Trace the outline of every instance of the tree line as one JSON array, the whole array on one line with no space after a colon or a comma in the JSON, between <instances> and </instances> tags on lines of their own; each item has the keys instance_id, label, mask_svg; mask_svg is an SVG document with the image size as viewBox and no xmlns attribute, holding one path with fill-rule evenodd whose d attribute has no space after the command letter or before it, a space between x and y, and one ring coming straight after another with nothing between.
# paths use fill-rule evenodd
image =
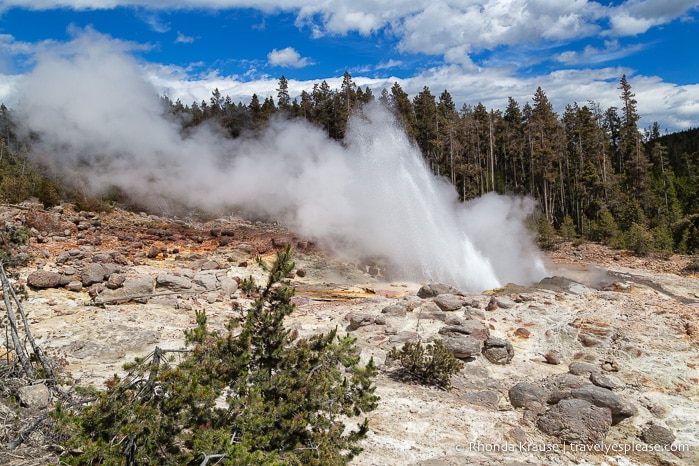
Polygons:
<instances>
[{"instance_id":1,"label":"tree line","mask_svg":"<svg viewBox=\"0 0 699 466\"><path fill-rule=\"evenodd\" d=\"M625 75L619 81L619 105L604 109L594 101L569 103L561 114L555 112L545 90L537 88L531 100L521 104L510 96L504 110L488 109L481 103L465 104L458 109L448 89L435 96L427 85L411 99L398 82L375 97L371 89L358 87L346 71L339 89L332 89L325 80L292 99L285 76L279 79L275 98L253 95L248 104L236 103L216 89L208 100L187 104L162 97L165 112L179 121L184 134L206 122L216 122L232 138L261 129L272 117L302 118L325 129L329 138L343 140L350 116L366 103L377 100L392 110L402 123L408 135L420 149L428 166L436 175L445 177L454 185L463 201L494 191L502 194L529 195L537 199L542 214L538 229L544 238L556 231L566 239L598 241L641 253L656 252L667 254L674 252L693 254L699 251L699 129L662 135L657 121L646 128L639 127L638 101ZM3 106L0 116L0 136L3 152L14 146L22 150L12 130L11 113ZM34 179L30 188L23 185L21 193L39 191L55 200L54 185ZM0 180L0 196L9 180Z\"/></svg>"},{"instance_id":2,"label":"tree line","mask_svg":"<svg viewBox=\"0 0 699 466\"><path fill-rule=\"evenodd\" d=\"M537 88L531 100L522 105L510 96L504 110L488 109L481 103L464 105L458 109L447 89L435 96L427 85L411 99L398 82L375 97L371 89L356 86L346 71L340 89L333 89L324 81L292 100L289 94L287 78L279 78L276 103L271 96L262 100L254 94L248 105L233 102L215 89L209 101L186 105L163 98L171 113L180 119L184 131L211 119L217 120L232 137L262 127L273 115L305 119L324 128L330 138L343 140L349 117L364 104L377 99L395 112L435 175L446 177L457 189L462 201L493 191L503 194L529 195L538 200L541 212L540 233L555 229L567 239L600 241L618 247L630 248L640 253L696 253L699 249L699 188L697 168L699 164L699 129L663 135L657 122L644 129L639 126L638 102L625 74L619 81L619 107L603 108L594 101L568 104L561 114L556 113L544 89Z\"/></svg>"}]
</instances>

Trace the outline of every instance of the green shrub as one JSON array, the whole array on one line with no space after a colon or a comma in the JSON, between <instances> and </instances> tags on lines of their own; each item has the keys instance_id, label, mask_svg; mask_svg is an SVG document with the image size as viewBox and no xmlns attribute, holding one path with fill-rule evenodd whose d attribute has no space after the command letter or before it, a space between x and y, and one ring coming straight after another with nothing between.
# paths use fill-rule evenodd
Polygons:
<instances>
[{"instance_id":1,"label":"green shrub","mask_svg":"<svg viewBox=\"0 0 699 466\"><path fill-rule=\"evenodd\" d=\"M567 241L573 241L577 237L577 233L575 224L573 219L570 215L566 215L560 227L560 233L563 238Z\"/></svg>"},{"instance_id":2,"label":"green shrub","mask_svg":"<svg viewBox=\"0 0 699 466\"><path fill-rule=\"evenodd\" d=\"M453 356L446 348L440 339L432 343L424 346L420 342L414 343L408 342L399 350L394 347L388 354L388 359L400 362L399 375L412 379L424 384L437 386L444 389L449 388L451 384L450 378L463 368L463 363Z\"/></svg>"},{"instance_id":3,"label":"green shrub","mask_svg":"<svg viewBox=\"0 0 699 466\"><path fill-rule=\"evenodd\" d=\"M223 334L208 329L205 312L197 312L197 326L184 333L190 349L177 365L156 350L151 358L138 360L129 366L129 377L110 379L106 392L92 392L98 400L81 412L75 413L63 408L57 410L60 431L66 437L65 446L77 453L61 460L69 464L203 464L208 457L216 458L216 464L237 465L344 465L361 450L356 443L369 431L366 417L355 430L347 427L345 420L373 410L378 401L372 379L378 372L372 359L363 367L359 365L359 349L351 336L338 337L337 330L297 340L295 334L284 328L283 321L295 308L291 301L294 291L278 282L294 268L288 246L270 268L267 285L239 322L231 322Z\"/></svg>"},{"instance_id":4,"label":"green shrub","mask_svg":"<svg viewBox=\"0 0 699 466\"><path fill-rule=\"evenodd\" d=\"M634 222L631 226L628 232L625 233L627 248L639 255L646 255L652 252L655 247L653 234L644 226Z\"/></svg>"}]
</instances>

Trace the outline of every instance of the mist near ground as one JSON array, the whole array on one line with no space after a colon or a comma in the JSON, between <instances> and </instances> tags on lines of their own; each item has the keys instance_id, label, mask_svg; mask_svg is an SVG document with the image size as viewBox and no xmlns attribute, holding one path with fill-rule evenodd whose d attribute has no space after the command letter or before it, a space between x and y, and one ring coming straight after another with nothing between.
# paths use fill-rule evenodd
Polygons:
<instances>
[{"instance_id":1,"label":"mist near ground","mask_svg":"<svg viewBox=\"0 0 699 466\"><path fill-rule=\"evenodd\" d=\"M36 136L32 154L69 181L95 194L115 186L138 202L163 211L170 203L219 214L236 207L282 221L291 230L356 259L375 257L385 259L392 277L417 281L443 281L467 291L482 291L511 282L525 284L538 280L547 274L525 221L535 210L534 200L489 194L467 203L460 203L454 186L430 173L422 156L390 112L376 104L364 108L350 120L344 144L329 139L322 130L303 121L275 119L255 138L226 139L220 130L206 124L183 136L179 123L168 118L154 89L143 78L139 65L121 43L87 29L68 45L45 52L21 84L17 112L21 125Z\"/></svg>"}]
</instances>

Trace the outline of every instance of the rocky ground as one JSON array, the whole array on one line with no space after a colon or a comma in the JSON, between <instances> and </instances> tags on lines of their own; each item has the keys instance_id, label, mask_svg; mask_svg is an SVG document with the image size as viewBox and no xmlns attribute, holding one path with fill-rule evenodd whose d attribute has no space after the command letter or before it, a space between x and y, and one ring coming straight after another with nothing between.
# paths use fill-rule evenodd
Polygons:
<instances>
[{"instance_id":1,"label":"rocky ground","mask_svg":"<svg viewBox=\"0 0 699 466\"><path fill-rule=\"evenodd\" d=\"M31 241L25 252L34 256L29 265L19 270L18 283L27 285L26 309L34 336L45 351L63 366L63 375L79 385L100 385L126 362L155 348L181 348L184 329L194 326L194 310L206 309L211 325L222 326L239 308L249 304L238 289L238 280L251 275L261 280L265 275L253 258L258 255L271 260L276 248L290 243L294 248L297 269L290 282L296 287L296 311L287 322L304 336L339 326L355 335L365 361L372 356L383 368L376 380L379 408L369 414L371 431L353 465L568 464L651 465L662 464L699 464L699 277L683 272L690 258L643 258L591 244L564 244L547 255L551 277L531 286L513 285L473 295L433 284L382 281L380 266L344 261L274 224L225 217L203 223L116 210L109 213L76 212L69 206L47 210L30 205L0 208L0 222L31 227ZM407 341L439 339L465 363L449 391L398 381L385 357L390 349ZM9 402L0 405L0 463L41 464L52 459L50 450L5 449L13 414ZM53 402L47 393L22 394L22 409ZM37 431L26 444L41 445L47 441ZM5 387L16 396L28 389Z\"/></svg>"}]
</instances>

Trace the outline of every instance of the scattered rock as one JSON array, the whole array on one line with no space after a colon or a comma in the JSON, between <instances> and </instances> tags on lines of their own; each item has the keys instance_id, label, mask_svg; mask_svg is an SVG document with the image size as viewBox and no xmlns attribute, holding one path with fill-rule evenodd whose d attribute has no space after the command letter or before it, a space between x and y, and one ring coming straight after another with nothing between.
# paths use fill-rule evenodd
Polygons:
<instances>
[{"instance_id":1,"label":"scattered rock","mask_svg":"<svg viewBox=\"0 0 699 466\"><path fill-rule=\"evenodd\" d=\"M380 313L390 316L401 317L406 317L406 307L401 304L395 304L384 307Z\"/></svg>"},{"instance_id":2,"label":"scattered rock","mask_svg":"<svg viewBox=\"0 0 699 466\"><path fill-rule=\"evenodd\" d=\"M550 393L542 387L525 382L519 382L508 391L508 395L511 405L516 408L522 408L538 410L540 407L545 406Z\"/></svg>"},{"instance_id":3,"label":"scattered rock","mask_svg":"<svg viewBox=\"0 0 699 466\"><path fill-rule=\"evenodd\" d=\"M237 290L239 285L237 281L225 275L219 278L220 286L226 296L231 297L235 294Z\"/></svg>"},{"instance_id":4,"label":"scattered rock","mask_svg":"<svg viewBox=\"0 0 699 466\"><path fill-rule=\"evenodd\" d=\"M486 311L492 312L498 309L497 299L496 301L495 297L491 297L491 298L486 307Z\"/></svg>"},{"instance_id":5,"label":"scattered rock","mask_svg":"<svg viewBox=\"0 0 699 466\"><path fill-rule=\"evenodd\" d=\"M470 335L463 335L459 336L452 336L443 338L443 343L446 349L456 358L463 359L474 357L481 353L481 349L482 341Z\"/></svg>"},{"instance_id":6,"label":"scattered rock","mask_svg":"<svg viewBox=\"0 0 699 466\"><path fill-rule=\"evenodd\" d=\"M669 446L674 442L676 438L674 434L668 429L659 425L651 423L642 430L641 439L648 444L653 445L658 445Z\"/></svg>"},{"instance_id":7,"label":"scattered rock","mask_svg":"<svg viewBox=\"0 0 699 466\"><path fill-rule=\"evenodd\" d=\"M173 291L179 291L188 290L192 288L192 281L190 278L180 275L178 275L171 273L164 272L157 275L156 280L156 287L166 288Z\"/></svg>"},{"instance_id":8,"label":"scattered rock","mask_svg":"<svg viewBox=\"0 0 699 466\"><path fill-rule=\"evenodd\" d=\"M101 263L90 263L85 266L81 275L82 279L82 283L84 287L88 287L93 284L100 283L105 279L105 269Z\"/></svg>"},{"instance_id":9,"label":"scattered rock","mask_svg":"<svg viewBox=\"0 0 699 466\"><path fill-rule=\"evenodd\" d=\"M544 356L545 360L548 364L557 365L561 364L560 356L555 352L551 351L548 351Z\"/></svg>"},{"instance_id":10,"label":"scattered rock","mask_svg":"<svg viewBox=\"0 0 699 466\"><path fill-rule=\"evenodd\" d=\"M438 283L431 283L423 286L417 291L417 296L424 299L427 298L432 298L437 296L440 294L452 294L459 295L463 294L458 290L449 285Z\"/></svg>"},{"instance_id":11,"label":"scattered rock","mask_svg":"<svg viewBox=\"0 0 699 466\"><path fill-rule=\"evenodd\" d=\"M574 444L596 444L604 441L612 423L612 418L610 409L596 406L582 399L567 399L561 401L540 417L536 424L542 432L559 438L562 442Z\"/></svg>"},{"instance_id":12,"label":"scattered rock","mask_svg":"<svg viewBox=\"0 0 699 466\"><path fill-rule=\"evenodd\" d=\"M363 313L351 313L345 318L349 321L349 325L348 329L351 331L356 330L361 327L370 325L373 323L374 319L371 314Z\"/></svg>"},{"instance_id":13,"label":"scattered rock","mask_svg":"<svg viewBox=\"0 0 699 466\"><path fill-rule=\"evenodd\" d=\"M62 277L59 273L42 270L38 270L31 273L27 278L27 284L31 287L40 289L55 288L59 287L61 283Z\"/></svg>"},{"instance_id":14,"label":"scattered rock","mask_svg":"<svg viewBox=\"0 0 699 466\"><path fill-rule=\"evenodd\" d=\"M516 304L513 300L507 297L503 296L493 296L493 299L497 305L498 308L506 309L510 309L514 307Z\"/></svg>"},{"instance_id":15,"label":"scattered rock","mask_svg":"<svg viewBox=\"0 0 699 466\"><path fill-rule=\"evenodd\" d=\"M634 409L619 396L608 389L594 385L585 385L570 391L573 398L584 400L597 406L608 408L613 415L631 415L635 414Z\"/></svg>"},{"instance_id":16,"label":"scattered rock","mask_svg":"<svg viewBox=\"0 0 699 466\"><path fill-rule=\"evenodd\" d=\"M456 311L462 308L464 303L461 297L449 293L444 294L440 294L435 297L434 301L441 310L446 312L451 311Z\"/></svg>"},{"instance_id":17,"label":"scattered rock","mask_svg":"<svg viewBox=\"0 0 699 466\"><path fill-rule=\"evenodd\" d=\"M151 246L146 254L146 258L152 259L156 258L160 253L161 252L160 248L159 248L155 246Z\"/></svg>"},{"instance_id":18,"label":"scattered rock","mask_svg":"<svg viewBox=\"0 0 699 466\"><path fill-rule=\"evenodd\" d=\"M108 279L106 283L107 288L112 289L117 289L123 286L126 280L126 276L125 276L121 274L111 274Z\"/></svg>"},{"instance_id":19,"label":"scattered rock","mask_svg":"<svg viewBox=\"0 0 699 466\"><path fill-rule=\"evenodd\" d=\"M72 292L81 292L83 288L82 282L78 281L71 281L63 287L65 288L65 289Z\"/></svg>"},{"instance_id":20,"label":"scattered rock","mask_svg":"<svg viewBox=\"0 0 699 466\"><path fill-rule=\"evenodd\" d=\"M515 336L520 338L527 339L529 338L531 334L530 331L525 328L520 327L515 330L514 334Z\"/></svg>"},{"instance_id":21,"label":"scattered rock","mask_svg":"<svg viewBox=\"0 0 699 466\"><path fill-rule=\"evenodd\" d=\"M605 388L611 390L623 387L625 384L622 380L615 376L611 374L603 373L594 373L594 372L590 374L590 380L594 385Z\"/></svg>"},{"instance_id":22,"label":"scattered rock","mask_svg":"<svg viewBox=\"0 0 699 466\"><path fill-rule=\"evenodd\" d=\"M44 409L49 405L50 399L50 393L46 385L42 384L35 385L20 387L17 394L21 405L31 409Z\"/></svg>"},{"instance_id":23,"label":"scattered rock","mask_svg":"<svg viewBox=\"0 0 699 466\"><path fill-rule=\"evenodd\" d=\"M514 349L512 344L509 340L501 338L490 337L485 340L483 348L483 354L491 363L498 364L506 364L510 363L514 356Z\"/></svg>"},{"instance_id":24,"label":"scattered rock","mask_svg":"<svg viewBox=\"0 0 699 466\"><path fill-rule=\"evenodd\" d=\"M582 362L573 362L569 364L569 373L576 375L589 375L593 373L599 372L599 369L595 366L591 364Z\"/></svg>"}]
</instances>

